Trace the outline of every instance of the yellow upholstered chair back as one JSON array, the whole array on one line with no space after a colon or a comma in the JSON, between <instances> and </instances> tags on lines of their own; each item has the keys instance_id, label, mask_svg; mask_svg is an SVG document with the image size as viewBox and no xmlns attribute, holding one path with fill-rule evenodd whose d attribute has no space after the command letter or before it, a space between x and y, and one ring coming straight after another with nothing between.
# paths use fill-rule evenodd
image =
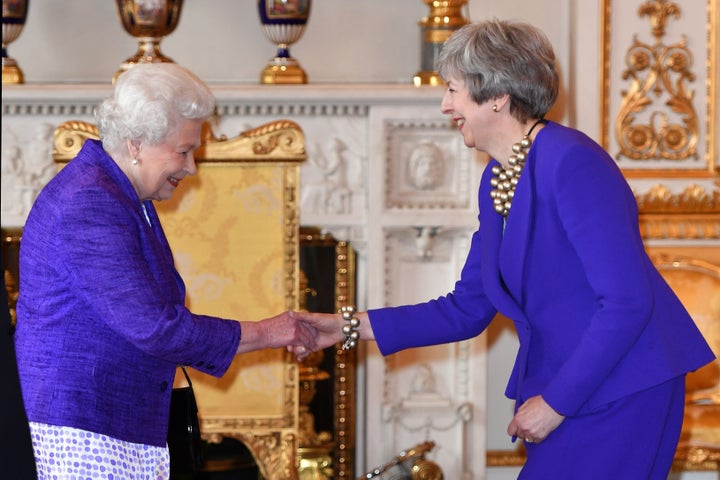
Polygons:
<instances>
[{"instance_id":1,"label":"yellow upholstered chair back","mask_svg":"<svg viewBox=\"0 0 720 480\"><path fill-rule=\"evenodd\" d=\"M189 308L194 312L242 320L255 320L275 315L286 309L298 309L298 211L299 167L306 157L303 130L291 121L279 120L239 134L231 138L216 137L208 124L204 126L201 145L195 152L198 174L183 180L183 187L169 200L156 204L166 234L173 250L176 266L187 286ZM298 399L298 366L284 349L248 353L238 357L221 380L190 370L199 406L203 438L210 441L219 441L224 437L240 440L250 449L264 478L297 479ZM54 159L62 164L75 156L86 139L99 137L96 125L71 120L59 126L54 134Z\"/></svg>"},{"instance_id":2,"label":"yellow upholstered chair back","mask_svg":"<svg viewBox=\"0 0 720 480\"><path fill-rule=\"evenodd\" d=\"M696 470L717 469L720 464L720 358L687 376L686 410L676 464L677 469ZM720 357L720 267L706 261L691 258L662 255L653 257L654 262L667 282L680 298L716 355Z\"/></svg>"}]
</instances>

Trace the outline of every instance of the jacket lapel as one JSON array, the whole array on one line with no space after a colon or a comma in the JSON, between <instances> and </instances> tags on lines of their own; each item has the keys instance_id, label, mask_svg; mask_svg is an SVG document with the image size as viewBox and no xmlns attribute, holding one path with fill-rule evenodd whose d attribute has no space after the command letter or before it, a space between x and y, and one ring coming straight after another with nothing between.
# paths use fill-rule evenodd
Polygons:
<instances>
[{"instance_id":1,"label":"jacket lapel","mask_svg":"<svg viewBox=\"0 0 720 480\"><path fill-rule=\"evenodd\" d=\"M482 280L486 293L499 312L515 321L526 321L517 299L512 296L520 291L522 266L515 264L516 255L507 256L508 232L512 222L508 222L503 234L503 217L495 212L490 197L489 177L487 181L483 181L480 190L480 223L482 234ZM516 208L514 200L511 215L515 215L518 210L525 210L525 206ZM511 242L525 244L523 240L513 240L511 235ZM508 274L512 280L512 287L508 282ZM494 161L486 168L490 169L495 163ZM512 220L523 221L517 217ZM524 248L522 254L520 258L524 258ZM512 235L518 237L517 233Z\"/></svg>"},{"instance_id":2,"label":"jacket lapel","mask_svg":"<svg viewBox=\"0 0 720 480\"><path fill-rule=\"evenodd\" d=\"M520 306L524 303L524 287L527 282L522 278L525 266L530 235L533 228L535 192L535 173L532 150L528 156L526 165L517 187L501 244L499 253L501 274L509 293Z\"/></svg>"}]
</instances>

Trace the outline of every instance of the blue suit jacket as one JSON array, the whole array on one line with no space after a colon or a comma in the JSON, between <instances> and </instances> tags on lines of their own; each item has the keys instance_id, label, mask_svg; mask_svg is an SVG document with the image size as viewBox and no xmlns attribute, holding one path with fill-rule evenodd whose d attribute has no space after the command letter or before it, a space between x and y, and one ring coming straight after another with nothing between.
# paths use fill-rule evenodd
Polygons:
<instances>
[{"instance_id":1,"label":"blue suit jacket","mask_svg":"<svg viewBox=\"0 0 720 480\"><path fill-rule=\"evenodd\" d=\"M521 402L539 393L559 414L574 415L594 410L614 400L692 371L711 361L715 357L686 310L648 258L638 227L638 212L635 198L620 170L603 149L584 134L551 122L538 133L521 176L503 234L503 218L494 211L490 197L492 160L483 173L479 193L479 228L474 234L468 258L452 294L418 305L370 310L370 318L380 350L385 355L405 348L462 340L480 334L498 311L514 321L519 339L519 351L505 394Z\"/></svg>"},{"instance_id":2,"label":"blue suit jacket","mask_svg":"<svg viewBox=\"0 0 720 480\"><path fill-rule=\"evenodd\" d=\"M24 227L20 250L20 277L16 338L18 366L29 420L98 432L126 441L162 446L166 444L169 403L176 366L184 364L218 377L226 371L234 357L240 338L239 322L192 314L185 306L185 286L174 267L172 255L151 200L144 202L151 224L146 221L141 203L128 179L97 141L87 140L79 154L49 182L37 198Z\"/></svg>"}]
</instances>

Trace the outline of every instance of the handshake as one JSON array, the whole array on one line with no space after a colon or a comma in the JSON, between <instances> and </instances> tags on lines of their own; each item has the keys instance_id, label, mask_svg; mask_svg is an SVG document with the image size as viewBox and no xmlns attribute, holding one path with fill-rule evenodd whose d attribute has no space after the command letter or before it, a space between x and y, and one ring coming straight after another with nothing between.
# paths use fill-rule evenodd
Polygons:
<instances>
[{"instance_id":1,"label":"handshake","mask_svg":"<svg viewBox=\"0 0 720 480\"><path fill-rule=\"evenodd\" d=\"M351 348L357 345L358 339L372 339L371 329L367 317L367 313L356 314L353 307L343 307L340 314L318 313L299 311L286 311L276 316L255 322L249 321L241 321L241 339L237 352L239 354L260 349L286 347L288 351L294 355L298 361L303 361L309 354L343 341L343 348Z\"/></svg>"}]
</instances>

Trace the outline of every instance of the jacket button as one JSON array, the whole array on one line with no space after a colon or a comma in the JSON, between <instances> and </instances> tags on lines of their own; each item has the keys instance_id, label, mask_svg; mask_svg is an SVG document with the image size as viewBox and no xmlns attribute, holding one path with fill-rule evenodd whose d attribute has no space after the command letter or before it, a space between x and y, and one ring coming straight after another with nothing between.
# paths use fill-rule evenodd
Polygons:
<instances>
[{"instance_id":1,"label":"jacket button","mask_svg":"<svg viewBox=\"0 0 720 480\"><path fill-rule=\"evenodd\" d=\"M168 386L168 382L166 381L162 381L160 385L160 389L162 393L163 392L167 390Z\"/></svg>"},{"instance_id":2,"label":"jacket button","mask_svg":"<svg viewBox=\"0 0 720 480\"><path fill-rule=\"evenodd\" d=\"M216 366L212 364L211 364L206 367L210 370L215 370Z\"/></svg>"},{"instance_id":3,"label":"jacket button","mask_svg":"<svg viewBox=\"0 0 720 480\"><path fill-rule=\"evenodd\" d=\"M200 361L196 363L196 366L199 367L203 366L205 362L204 361Z\"/></svg>"}]
</instances>

